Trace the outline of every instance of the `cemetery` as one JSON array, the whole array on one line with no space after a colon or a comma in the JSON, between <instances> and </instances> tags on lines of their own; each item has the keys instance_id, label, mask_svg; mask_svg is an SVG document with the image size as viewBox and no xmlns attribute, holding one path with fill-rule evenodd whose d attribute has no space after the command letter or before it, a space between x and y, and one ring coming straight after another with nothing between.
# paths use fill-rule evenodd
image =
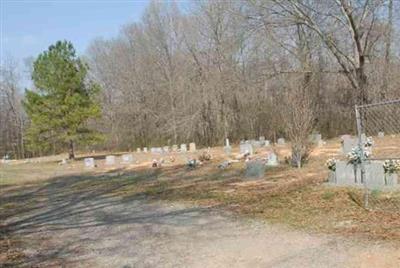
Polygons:
<instances>
[{"instance_id":1,"label":"cemetery","mask_svg":"<svg viewBox=\"0 0 400 268\"><path fill-rule=\"evenodd\" d=\"M72 178L78 174L80 183L91 186L83 188L79 191L104 191L109 195L122 197L139 194L152 198L163 200L194 201L198 204L216 204L229 207L233 202L236 213L251 214L255 213L264 219L273 219L288 224L287 217L302 217L300 228L307 228L321 221L329 220L338 225L347 221L347 211L351 211L354 224L359 221L363 223L354 227L354 233L371 232L371 237L380 238L400 239L400 234L381 225L386 216L365 219L365 212L361 206L354 206L354 202L349 197L362 199L362 190L365 186L361 179L359 164L349 164L351 154L357 141L355 137L347 135L334 139L327 139L321 147L316 140L309 162L303 169L293 168L282 160L291 154L290 141L275 143L262 138L258 140L244 140L236 144L226 139L221 147L202 148L191 141L180 146L163 146L142 148L133 152L83 154L79 161L63 161L66 156L55 156L51 158L26 160L13 160L1 161L0 176L12 177L16 174L24 187L28 187L34 178L39 183L53 177L55 173L68 178L63 187L63 191L76 192ZM400 201L398 172L400 163L380 160L372 160L365 166L367 186L372 190L381 192L379 200L390 205ZM368 138L362 138L376 156L380 157L394 152L400 143L400 137L387 136ZM339 231L337 226L326 225L318 230L322 232ZM275 202L279 202L279 210L274 208ZM317 213L312 213L304 208L311 208ZM41 168L35 170L34 165ZM368 221L368 228L364 223Z\"/></svg>"},{"instance_id":2,"label":"cemetery","mask_svg":"<svg viewBox=\"0 0 400 268\"><path fill-rule=\"evenodd\" d=\"M0 267L186 267L300 267L400 267L400 75L400 0L338 0L334 1L252 0L219 1L207 0L124 0L120 1L0 0L1 18L0 103Z\"/></svg>"}]
</instances>

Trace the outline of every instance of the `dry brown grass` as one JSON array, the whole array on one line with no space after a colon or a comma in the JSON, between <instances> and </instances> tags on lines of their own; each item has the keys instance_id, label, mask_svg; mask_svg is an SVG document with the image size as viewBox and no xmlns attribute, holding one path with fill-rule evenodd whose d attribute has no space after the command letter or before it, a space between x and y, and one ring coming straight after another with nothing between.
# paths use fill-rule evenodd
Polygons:
<instances>
[{"instance_id":1,"label":"dry brown grass","mask_svg":"<svg viewBox=\"0 0 400 268\"><path fill-rule=\"evenodd\" d=\"M244 162L236 163L226 170L219 170L216 165L226 158L222 153L222 148L214 148L210 151L215 159L193 170L188 170L184 164L188 156L177 153L164 157L167 161L171 155L176 161L167 163L160 169L150 169L153 156L149 154L134 154L139 163L126 166L118 165L113 168L106 167L99 154L97 162L98 168L91 170L85 170L81 160L61 167L57 162L27 163L19 163L0 167L0 173L8 179L2 182L1 196L9 201L0 204L0 213L2 218L28 211L30 206L46 199L46 196L33 196L28 199L13 200L8 197L21 192L33 190L55 181L51 177L62 176L79 175L88 179L76 180L64 186L63 191L78 195L87 190L103 192L107 195L116 195L127 199L140 195L145 195L149 198L167 200L190 202L202 205L216 206L233 211L245 216L262 218L272 222L282 223L297 228L302 228L317 232L336 233L372 239L382 239L396 242L400 242L400 213L379 211L367 211L359 205L361 194L360 190L347 188L337 188L324 185L328 172L324 164L329 157L340 158L340 141L337 139L329 141L325 146L314 150L309 161L305 167L299 170L285 165L267 169L264 178L257 180L249 180L244 177ZM273 148L283 160L290 152L288 145ZM400 144L400 139L390 138L389 151L395 143ZM97 180L90 179L90 176L106 176L107 179ZM400 194L394 192L390 198L400 201ZM18 252L7 250L11 256L18 256ZM9 243L3 235L2 245ZM259 155L264 154L268 149L259 150ZM388 198L383 195L377 198Z\"/></svg>"}]
</instances>

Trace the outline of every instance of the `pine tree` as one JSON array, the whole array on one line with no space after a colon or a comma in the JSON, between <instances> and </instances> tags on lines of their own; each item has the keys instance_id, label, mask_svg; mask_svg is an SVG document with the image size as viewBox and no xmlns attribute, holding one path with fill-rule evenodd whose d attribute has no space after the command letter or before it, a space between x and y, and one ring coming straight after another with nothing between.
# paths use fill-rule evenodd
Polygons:
<instances>
[{"instance_id":1,"label":"pine tree","mask_svg":"<svg viewBox=\"0 0 400 268\"><path fill-rule=\"evenodd\" d=\"M31 120L31 125L28 131L28 138L31 144L31 148L43 150L48 152L51 148L69 148L69 158L73 159L75 156L74 148L77 143L84 142L94 142L100 135L86 127L89 119L99 117L101 112L98 102L96 102L95 97L99 90L99 86L87 79L88 66L76 56L76 52L72 44L67 41L58 41L55 45L51 45L48 50L40 54L35 61L33 66L32 79L35 86L35 90L26 90L24 105L26 111Z\"/></svg>"}]
</instances>

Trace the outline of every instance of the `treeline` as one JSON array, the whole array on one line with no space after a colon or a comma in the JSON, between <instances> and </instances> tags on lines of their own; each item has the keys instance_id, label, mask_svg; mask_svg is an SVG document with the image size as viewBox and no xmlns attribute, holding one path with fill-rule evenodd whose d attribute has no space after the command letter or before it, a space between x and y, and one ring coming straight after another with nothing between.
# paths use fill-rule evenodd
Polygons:
<instances>
[{"instance_id":1,"label":"treeline","mask_svg":"<svg viewBox=\"0 0 400 268\"><path fill-rule=\"evenodd\" d=\"M399 31L398 16L400 3L392 0L347 0L329 1L249 0L245 1L194 1L182 8L173 2L151 2L140 22L125 25L117 37L110 40L99 39L92 42L84 58L89 63L91 76L102 88L100 99L102 110L102 118L89 124L104 134L106 142L96 145L100 149L133 149L138 146L176 144L193 141L201 145L221 145L227 136L231 141L262 136L273 140L280 136L284 136L302 147L302 141L313 130L320 131L326 138L355 131L354 105L396 98L400 98ZM17 132L3 136L9 129L1 124L2 143L0 153L11 150L16 151L20 142ZM0 116L8 115L7 123L13 121L10 114L0 111ZM18 123L13 125L13 129L18 129Z\"/></svg>"},{"instance_id":2,"label":"treeline","mask_svg":"<svg viewBox=\"0 0 400 268\"><path fill-rule=\"evenodd\" d=\"M110 40L99 39L93 42L88 51L88 55L94 77L103 87L104 132L108 134L108 146L124 148L136 145L177 143L191 141L206 145L223 144L223 138L228 137L235 141L244 138L255 138L262 135L270 139L288 134L285 121L305 103L294 103L305 95L311 102L306 104L315 114L313 127L327 136L333 136L353 131L355 124L353 110L356 103L377 101L400 96L398 47L396 43L398 27L393 18L393 3L389 1L353 1L282 1L194 1L188 10L182 11L174 4L152 2L146 11L141 22L125 26L117 38Z\"/></svg>"}]
</instances>

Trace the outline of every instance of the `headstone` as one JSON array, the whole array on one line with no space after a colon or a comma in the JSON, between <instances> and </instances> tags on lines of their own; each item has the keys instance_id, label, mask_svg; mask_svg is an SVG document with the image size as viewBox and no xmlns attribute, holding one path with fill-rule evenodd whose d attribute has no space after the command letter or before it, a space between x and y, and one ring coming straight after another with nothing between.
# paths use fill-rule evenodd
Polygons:
<instances>
[{"instance_id":1,"label":"headstone","mask_svg":"<svg viewBox=\"0 0 400 268\"><path fill-rule=\"evenodd\" d=\"M230 145L229 140L227 137L225 141L225 146L229 147Z\"/></svg>"},{"instance_id":2,"label":"headstone","mask_svg":"<svg viewBox=\"0 0 400 268\"><path fill-rule=\"evenodd\" d=\"M322 135L320 134L315 134L314 137L314 142L318 144L318 143L322 141Z\"/></svg>"},{"instance_id":3,"label":"headstone","mask_svg":"<svg viewBox=\"0 0 400 268\"><path fill-rule=\"evenodd\" d=\"M178 150L178 145L173 145L172 147L172 151L175 152L179 151Z\"/></svg>"},{"instance_id":4,"label":"headstone","mask_svg":"<svg viewBox=\"0 0 400 268\"><path fill-rule=\"evenodd\" d=\"M264 176L265 170L265 163L263 160L259 159L254 159L256 160L253 160L246 162L246 169L245 173L246 177L255 177L259 178Z\"/></svg>"},{"instance_id":5,"label":"headstone","mask_svg":"<svg viewBox=\"0 0 400 268\"><path fill-rule=\"evenodd\" d=\"M279 145L284 145L285 143L285 139L283 138L278 138L277 143Z\"/></svg>"},{"instance_id":6,"label":"headstone","mask_svg":"<svg viewBox=\"0 0 400 268\"><path fill-rule=\"evenodd\" d=\"M264 142L264 146L267 146L265 147L270 146L270 141L269 140L265 140Z\"/></svg>"},{"instance_id":7,"label":"headstone","mask_svg":"<svg viewBox=\"0 0 400 268\"><path fill-rule=\"evenodd\" d=\"M155 147L151 147L150 149L150 153L156 153L156 148Z\"/></svg>"},{"instance_id":8,"label":"headstone","mask_svg":"<svg viewBox=\"0 0 400 268\"><path fill-rule=\"evenodd\" d=\"M169 153L170 149L169 150L169 146L164 146L163 149L164 154L165 153Z\"/></svg>"},{"instance_id":9,"label":"headstone","mask_svg":"<svg viewBox=\"0 0 400 268\"><path fill-rule=\"evenodd\" d=\"M314 133L310 135L309 138L311 142L317 144L321 141L322 141L322 135L317 133Z\"/></svg>"},{"instance_id":10,"label":"headstone","mask_svg":"<svg viewBox=\"0 0 400 268\"><path fill-rule=\"evenodd\" d=\"M353 148L357 147L358 145L358 139L346 136L342 141L342 152L345 154L347 154L351 152Z\"/></svg>"},{"instance_id":11,"label":"headstone","mask_svg":"<svg viewBox=\"0 0 400 268\"><path fill-rule=\"evenodd\" d=\"M378 137L380 138L384 138L385 135L384 132L378 132Z\"/></svg>"},{"instance_id":12,"label":"headstone","mask_svg":"<svg viewBox=\"0 0 400 268\"><path fill-rule=\"evenodd\" d=\"M272 152L268 154L267 161L266 165L269 166L278 166L279 164L277 155L274 153Z\"/></svg>"},{"instance_id":13,"label":"headstone","mask_svg":"<svg viewBox=\"0 0 400 268\"><path fill-rule=\"evenodd\" d=\"M339 185L343 186L356 185L361 185L361 170L359 165L354 166L354 165L346 163L348 162L346 161L337 161L336 166L336 184Z\"/></svg>"},{"instance_id":14,"label":"headstone","mask_svg":"<svg viewBox=\"0 0 400 268\"><path fill-rule=\"evenodd\" d=\"M365 164L366 182L367 187L370 189L378 189L383 187L386 186L385 179L385 174L383 166L384 163L381 161L372 161L370 162Z\"/></svg>"},{"instance_id":15,"label":"headstone","mask_svg":"<svg viewBox=\"0 0 400 268\"><path fill-rule=\"evenodd\" d=\"M252 140L251 142L251 146L252 145L254 149L258 149L262 147L262 143L259 141Z\"/></svg>"},{"instance_id":16,"label":"headstone","mask_svg":"<svg viewBox=\"0 0 400 268\"><path fill-rule=\"evenodd\" d=\"M133 158L132 154L124 154L123 156L122 154L121 160L122 158L122 163L127 164L129 164L133 162Z\"/></svg>"},{"instance_id":17,"label":"headstone","mask_svg":"<svg viewBox=\"0 0 400 268\"><path fill-rule=\"evenodd\" d=\"M230 146L224 146L224 153L227 155L231 155L232 151L232 147Z\"/></svg>"},{"instance_id":18,"label":"headstone","mask_svg":"<svg viewBox=\"0 0 400 268\"><path fill-rule=\"evenodd\" d=\"M391 178L388 179L388 175L384 173L383 162L381 161L370 161L365 163L365 179L366 184L369 189L380 189L386 186L396 186L398 181ZM363 183L361 179L361 169L360 165L356 165L350 164L345 161L338 161L336 164L336 169L335 173L336 185L345 186L363 186Z\"/></svg>"},{"instance_id":19,"label":"headstone","mask_svg":"<svg viewBox=\"0 0 400 268\"><path fill-rule=\"evenodd\" d=\"M147 153L148 152L148 148L146 147L144 147L143 150L144 153Z\"/></svg>"},{"instance_id":20,"label":"headstone","mask_svg":"<svg viewBox=\"0 0 400 268\"><path fill-rule=\"evenodd\" d=\"M106 156L105 160L105 164L108 165L114 165L115 163L115 156L113 155L109 155L107 156Z\"/></svg>"},{"instance_id":21,"label":"headstone","mask_svg":"<svg viewBox=\"0 0 400 268\"><path fill-rule=\"evenodd\" d=\"M265 141L265 137L264 136L260 136L259 139L259 141Z\"/></svg>"},{"instance_id":22,"label":"headstone","mask_svg":"<svg viewBox=\"0 0 400 268\"><path fill-rule=\"evenodd\" d=\"M253 151L253 147L250 143L246 142L245 143L241 143L240 146L240 154L244 154L249 153L251 155L253 154L254 150Z\"/></svg>"},{"instance_id":23,"label":"headstone","mask_svg":"<svg viewBox=\"0 0 400 268\"><path fill-rule=\"evenodd\" d=\"M142 152L141 151L141 148L137 148L136 151L138 153Z\"/></svg>"},{"instance_id":24,"label":"headstone","mask_svg":"<svg viewBox=\"0 0 400 268\"><path fill-rule=\"evenodd\" d=\"M388 186L397 186L398 184L398 175L396 173L393 173L389 174L385 174L385 185Z\"/></svg>"},{"instance_id":25,"label":"headstone","mask_svg":"<svg viewBox=\"0 0 400 268\"><path fill-rule=\"evenodd\" d=\"M93 168L95 167L95 163L94 158L85 158L84 160L84 164L86 168Z\"/></svg>"},{"instance_id":26,"label":"headstone","mask_svg":"<svg viewBox=\"0 0 400 268\"><path fill-rule=\"evenodd\" d=\"M180 147L180 151L183 152L187 152L187 145L185 144L181 144Z\"/></svg>"},{"instance_id":27,"label":"headstone","mask_svg":"<svg viewBox=\"0 0 400 268\"><path fill-rule=\"evenodd\" d=\"M196 150L196 144L192 142L192 143L189 144L189 151L191 152L195 152Z\"/></svg>"}]
</instances>

